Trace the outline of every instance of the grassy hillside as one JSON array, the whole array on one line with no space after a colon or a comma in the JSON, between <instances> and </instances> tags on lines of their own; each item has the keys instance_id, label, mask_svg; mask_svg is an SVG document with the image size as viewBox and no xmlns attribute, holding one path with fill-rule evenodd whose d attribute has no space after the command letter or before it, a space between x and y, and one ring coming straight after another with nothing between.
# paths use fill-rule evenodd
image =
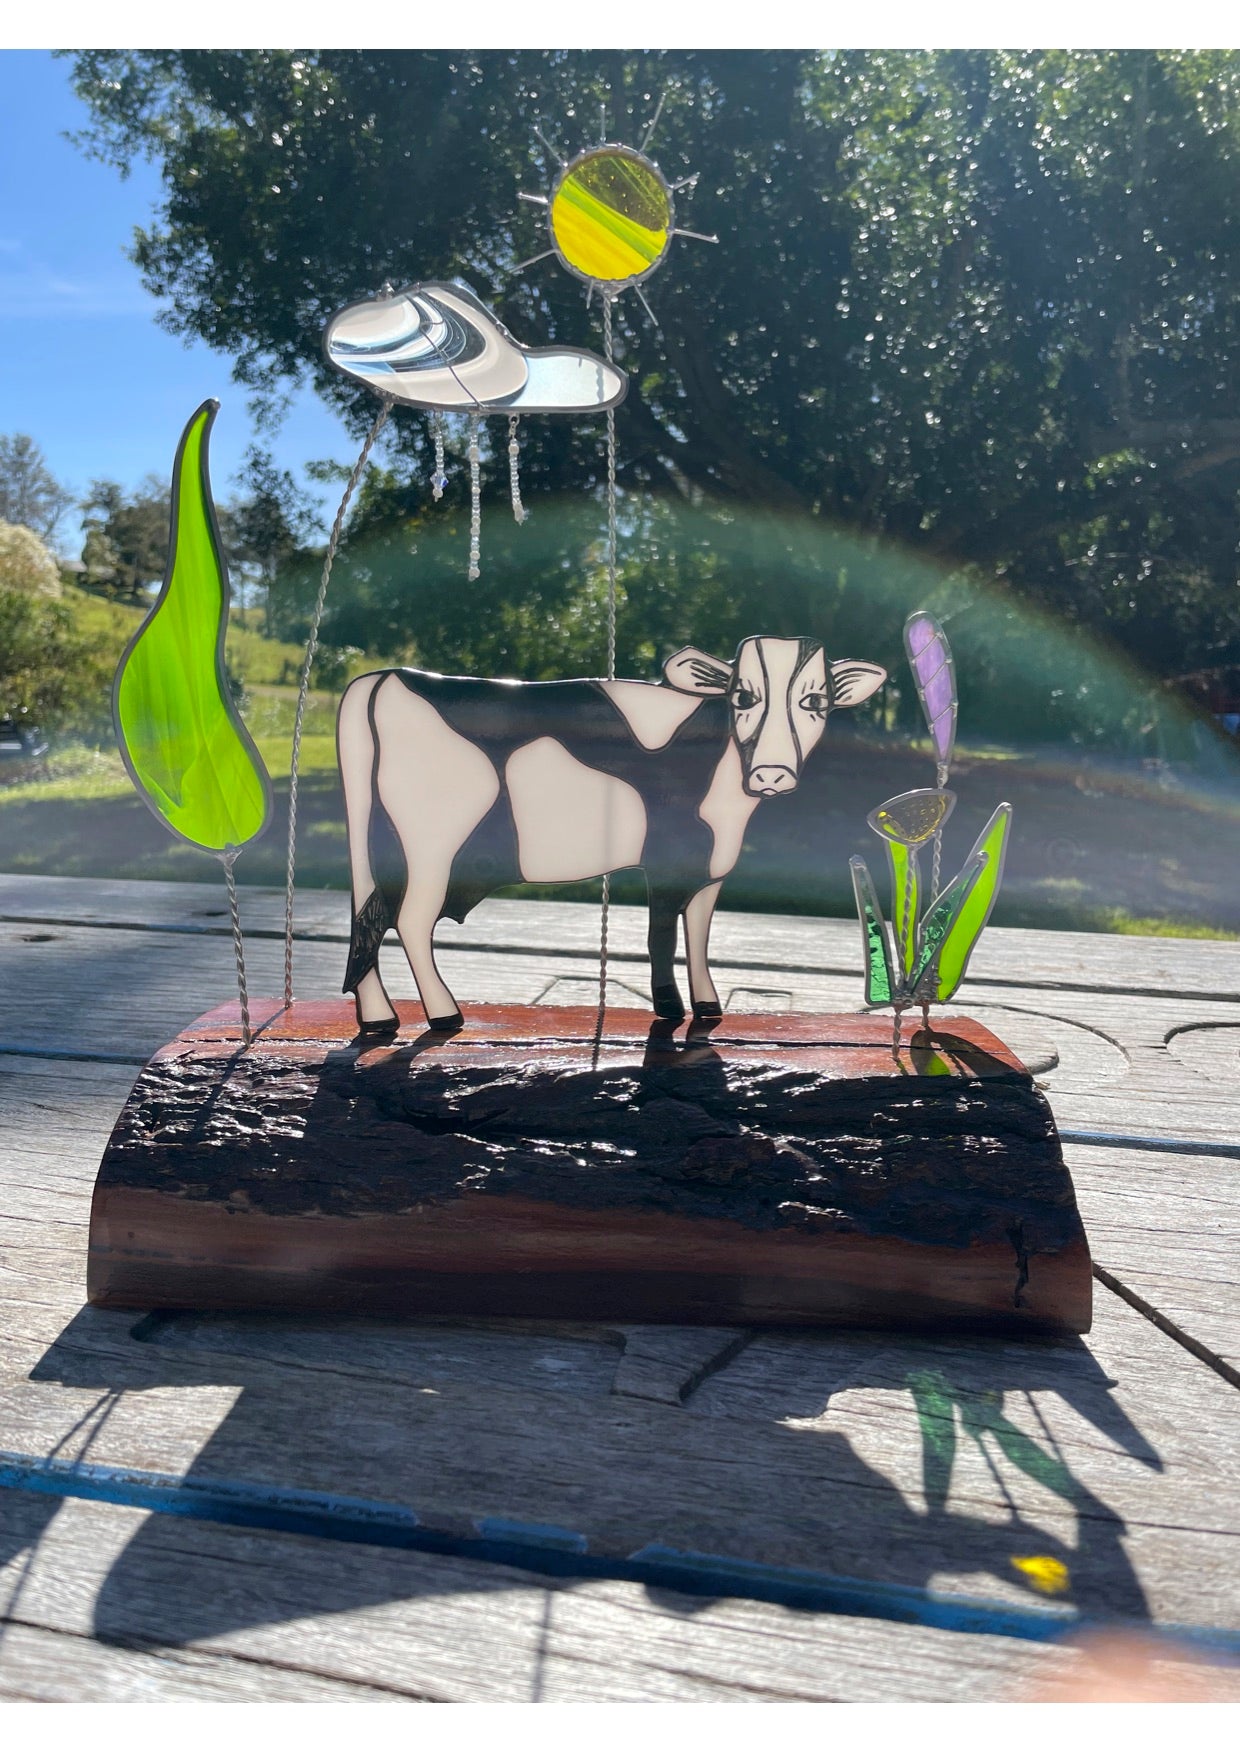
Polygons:
<instances>
[{"instance_id":1,"label":"grassy hillside","mask_svg":"<svg viewBox=\"0 0 1240 1753\"><path fill-rule=\"evenodd\" d=\"M242 689L241 712L275 781L289 770L298 681L305 651L301 645L266 638L235 611L226 635L226 657L229 673ZM108 727L110 708L106 697L98 702L99 735L93 741L54 739L52 751L36 772L5 781L0 770L0 808L43 801L96 800L127 795L131 787ZM125 646L141 624L146 611L139 607L111 603L69 586L64 597L82 634L107 653L107 672L111 675ZM339 690L318 689L309 696L302 746L302 770L307 773L335 771L334 718ZM363 672L377 661L359 652L345 666L346 677Z\"/></svg>"}]
</instances>

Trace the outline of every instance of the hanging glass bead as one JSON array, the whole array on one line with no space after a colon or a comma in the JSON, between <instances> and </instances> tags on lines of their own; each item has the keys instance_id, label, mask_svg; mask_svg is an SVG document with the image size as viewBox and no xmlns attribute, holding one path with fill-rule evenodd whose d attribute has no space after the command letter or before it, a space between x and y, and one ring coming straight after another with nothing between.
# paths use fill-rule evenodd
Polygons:
<instances>
[{"instance_id":1,"label":"hanging glass bead","mask_svg":"<svg viewBox=\"0 0 1240 1753\"><path fill-rule=\"evenodd\" d=\"M519 416L510 415L508 425L508 449L510 492L513 515L517 524L523 524L528 515L522 501L520 488L519 469L520 446L518 438Z\"/></svg>"},{"instance_id":2,"label":"hanging glass bead","mask_svg":"<svg viewBox=\"0 0 1240 1753\"><path fill-rule=\"evenodd\" d=\"M438 414L433 418L432 427L434 450L434 462L431 483L433 500L437 502L441 500L447 483L447 477L445 471L444 430L442 417Z\"/></svg>"},{"instance_id":3,"label":"hanging glass bead","mask_svg":"<svg viewBox=\"0 0 1240 1753\"><path fill-rule=\"evenodd\" d=\"M468 454L470 469L471 510L468 579L472 582L480 577L480 542L481 520L480 485L479 414L471 414Z\"/></svg>"}]
</instances>

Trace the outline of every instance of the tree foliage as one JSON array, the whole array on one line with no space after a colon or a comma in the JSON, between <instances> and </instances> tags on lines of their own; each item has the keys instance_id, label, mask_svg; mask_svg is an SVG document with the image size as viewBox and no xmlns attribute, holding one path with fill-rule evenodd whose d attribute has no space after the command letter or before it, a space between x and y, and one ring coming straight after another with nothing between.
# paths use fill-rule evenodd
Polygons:
<instances>
[{"instance_id":1,"label":"tree foliage","mask_svg":"<svg viewBox=\"0 0 1240 1753\"><path fill-rule=\"evenodd\" d=\"M121 601L143 602L148 588L162 577L168 553L170 518L170 489L168 483L151 474L134 491L128 492L118 483L104 479L94 481L82 505L84 540L82 555L85 585L99 594Z\"/></svg>"},{"instance_id":2,"label":"tree foliage","mask_svg":"<svg viewBox=\"0 0 1240 1753\"><path fill-rule=\"evenodd\" d=\"M99 642L80 633L70 604L63 600L58 567L44 544L27 528L0 522L0 719L24 720L47 727L69 723L96 728L102 715L98 705L106 696L107 657L99 651Z\"/></svg>"},{"instance_id":3,"label":"tree foliage","mask_svg":"<svg viewBox=\"0 0 1240 1753\"><path fill-rule=\"evenodd\" d=\"M55 558L39 538L29 527L0 521L0 590L34 597L55 598L61 594L60 574Z\"/></svg>"},{"instance_id":4,"label":"tree foliage","mask_svg":"<svg viewBox=\"0 0 1240 1753\"><path fill-rule=\"evenodd\" d=\"M45 540L51 538L73 501L73 496L53 475L39 447L30 435L18 433L0 436L0 521L26 527Z\"/></svg>"},{"instance_id":5,"label":"tree foliage","mask_svg":"<svg viewBox=\"0 0 1240 1753\"><path fill-rule=\"evenodd\" d=\"M166 203L134 253L168 327L235 355L239 379L267 395L308 374L360 433L375 404L323 363L319 335L332 310L390 279L465 276L527 343L591 339L580 287L552 262L517 276L511 266L544 246L520 190L545 190L556 168L537 140L538 125L565 154L594 139L603 102L610 135L636 142L661 93L667 96L652 149L671 178L700 173L694 193L678 195L680 223L720 235L718 248L679 240L649 289L657 330L630 299L617 312L618 350L633 379L619 423L627 609L620 628L630 661L680 635L692 610L698 640L756 630L824 632L840 650L884 593L900 611L900 579L965 578L964 605L999 605L974 642L998 713L1029 650L1030 607L1106 641L1148 674L1170 680L1219 674L1240 648L1235 525L1240 476L1240 56L1233 52L742 52L96 51L74 57L75 85L91 111L86 146L123 168L141 151L161 164ZM527 530L486 528L482 588L471 596L434 556L462 537L463 470L440 507L430 506L425 423L406 413L361 501L337 592L337 638L436 660L523 669L597 663L598 516L580 503L601 482L598 433L589 421L524 423ZM500 497L507 460L501 443L487 460L489 491Z\"/></svg>"},{"instance_id":6,"label":"tree foliage","mask_svg":"<svg viewBox=\"0 0 1240 1753\"><path fill-rule=\"evenodd\" d=\"M292 580L305 574L309 558L306 547L318 522L313 505L289 471L279 469L269 451L254 444L248 450L238 480L243 496L228 508L229 550L232 562L250 570L261 590L267 637L287 637L296 618L297 593L289 589Z\"/></svg>"}]
</instances>

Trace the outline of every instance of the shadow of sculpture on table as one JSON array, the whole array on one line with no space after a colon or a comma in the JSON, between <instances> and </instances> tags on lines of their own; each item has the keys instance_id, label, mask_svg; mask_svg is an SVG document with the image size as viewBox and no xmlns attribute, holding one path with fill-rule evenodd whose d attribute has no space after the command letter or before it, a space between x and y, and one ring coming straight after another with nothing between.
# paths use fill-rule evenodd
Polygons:
<instances>
[{"instance_id":1,"label":"shadow of sculpture on table","mask_svg":"<svg viewBox=\"0 0 1240 1753\"><path fill-rule=\"evenodd\" d=\"M795 1350L786 1372L763 1370L757 1402L733 1363L710 1378L685 1410L609 1395L621 1335L606 1328L482 1322L413 1329L399 1322L179 1315L143 1319L84 1308L32 1372L32 1379L107 1391L124 1410L89 1457L101 1465L158 1468L161 1387L230 1384L241 1390L185 1475L198 1488L248 1482L284 1502L298 1491L377 1501L413 1511L422 1527L468 1537L495 1522L577 1531L591 1553L631 1554L651 1544L747 1562L794 1566L881 1585L1058 1603L1090 1617L1148 1620L1147 1598L1125 1549L1125 1521L1076 1474L1048 1426L1030 1436L1022 1409L1053 1392L1114 1448L1114 1465L1161 1471L1160 1458L1110 1392L1114 1386L1080 1340L998 1349L984 1342L856 1333L763 1335L755 1345ZM201 1540L181 1517L151 1514L114 1561L94 1606L95 1636L175 1648L249 1626L338 1613L399 1599L513 1585L515 1573L490 1565L443 1567L411 1553L327 1541L261 1546L262 1536L202 1525ZM848 1433L812 1426L841 1394L868 1387L897 1392L915 1411L919 1438L888 1470L863 1457ZM222 1553L259 1538L244 1591L220 1584ZM971 1450L985 1455L993 1489L954 1486ZM655 1589L659 1602L693 1613L702 1602ZM404 1349L403 1379L393 1379L393 1360ZM910 1490L919 1453L922 1491ZM348 1355L347 1377L332 1364Z\"/></svg>"}]
</instances>

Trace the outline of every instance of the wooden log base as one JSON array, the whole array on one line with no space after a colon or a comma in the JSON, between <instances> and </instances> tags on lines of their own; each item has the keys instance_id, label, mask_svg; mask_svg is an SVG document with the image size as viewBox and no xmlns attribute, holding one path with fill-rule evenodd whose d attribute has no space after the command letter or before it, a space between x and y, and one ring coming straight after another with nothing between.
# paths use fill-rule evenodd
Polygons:
<instances>
[{"instance_id":1,"label":"wooden log base","mask_svg":"<svg viewBox=\"0 0 1240 1753\"><path fill-rule=\"evenodd\" d=\"M908 1027L897 1059L888 1015L739 1015L683 1028L613 1009L599 1034L593 1009L477 1006L457 1033L428 1031L417 1006L401 1005L398 1035L359 1039L350 1002L257 1003L255 1041L243 1051L236 1005L212 1011L158 1052L139 1077L102 1158L90 1223L88 1298L107 1307L386 1312L422 1316L484 1315L642 1321L977 1328L1011 1332L1086 1332L1091 1321L1091 1257L1049 1108L1022 1065L993 1034L965 1018L939 1018L929 1037Z\"/></svg>"}]
</instances>

